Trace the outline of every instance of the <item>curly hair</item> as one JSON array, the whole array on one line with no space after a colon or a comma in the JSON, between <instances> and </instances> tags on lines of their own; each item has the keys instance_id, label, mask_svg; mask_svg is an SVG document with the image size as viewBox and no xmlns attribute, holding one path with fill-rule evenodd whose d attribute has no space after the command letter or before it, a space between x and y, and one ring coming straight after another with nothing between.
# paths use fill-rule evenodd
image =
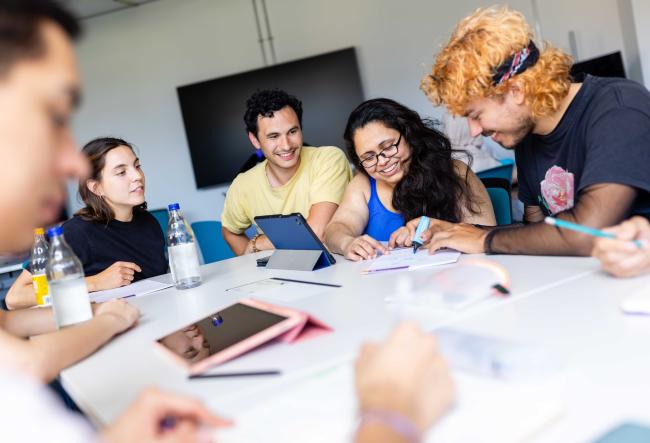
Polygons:
<instances>
[{"instance_id":1,"label":"curly hair","mask_svg":"<svg viewBox=\"0 0 650 443\"><path fill-rule=\"evenodd\" d=\"M80 197L86 206L78 211L75 215L86 221L92 221L107 224L114 219L114 213L110 206L102 198L91 191L87 185L88 181L93 180L99 181L102 177L102 171L104 168L106 155L112 150L118 147L123 146L128 148L135 153L134 145L122 139L110 137L103 137L94 139L89 142L82 148L82 152L89 160L91 167L90 177L80 180L78 192ZM144 202L143 204L133 208L134 214L139 211L146 211L148 203Z\"/></svg>"},{"instance_id":2,"label":"curly hair","mask_svg":"<svg viewBox=\"0 0 650 443\"><path fill-rule=\"evenodd\" d=\"M568 94L571 81L570 70L573 62L570 56L546 43L540 53L537 63L525 71L495 86L492 80L496 68L516 52L526 47L533 38L533 32L522 14L507 7L489 7L479 9L458 24L449 41L437 56L431 73L422 79L420 87L431 102L437 105L444 105L455 115L464 115L467 104L473 100L487 97L494 98L502 98L515 82L521 89L534 119L547 116L557 111L563 98Z\"/></svg>"},{"instance_id":3,"label":"curly hair","mask_svg":"<svg viewBox=\"0 0 650 443\"><path fill-rule=\"evenodd\" d=\"M421 119L418 113L390 99L379 98L363 102L349 116L344 135L349 155L355 162L359 170L368 175L357 156L354 144L355 132L372 122L379 122L385 126L399 132L410 148L411 154L408 171L394 189L392 200L393 207L408 221L423 215L452 222L461 222L464 204L471 213L477 213L473 195L468 184L468 171L463 179L456 171L451 154L464 151L453 150L449 139L435 128L436 122L426 119Z\"/></svg>"},{"instance_id":4,"label":"curly hair","mask_svg":"<svg viewBox=\"0 0 650 443\"><path fill-rule=\"evenodd\" d=\"M247 108L244 117L247 132L249 132L257 136L258 130L258 123L257 121L259 116L268 117L272 117L274 112L278 111L287 106L291 107L295 112L298 118L301 128L302 126L302 102L295 97L282 90L275 89L269 90L258 90L248 99L246 104Z\"/></svg>"}]
</instances>

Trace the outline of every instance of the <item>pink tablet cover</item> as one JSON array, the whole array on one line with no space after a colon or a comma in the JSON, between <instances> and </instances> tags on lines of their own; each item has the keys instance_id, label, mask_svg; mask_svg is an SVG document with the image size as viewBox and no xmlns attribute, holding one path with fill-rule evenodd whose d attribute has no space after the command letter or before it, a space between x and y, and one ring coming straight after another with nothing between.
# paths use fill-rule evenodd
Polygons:
<instances>
[{"instance_id":1,"label":"pink tablet cover","mask_svg":"<svg viewBox=\"0 0 650 443\"><path fill-rule=\"evenodd\" d=\"M330 332L331 328L307 313L293 309L251 299L244 299L238 302L260 309L264 309L287 317L284 321L250 337L234 345L195 363L190 364L157 341L157 345L185 367L189 367L190 374L199 374L211 367L216 366L248 352L263 344L275 339L284 343L295 343Z\"/></svg>"},{"instance_id":2,"label":"pink tablet cover","mask_svg":"<svg viewBox=\"0 0 650 443\"><path fill-rule=\"evenodd\" d=\"M303 312L299 312L303 318L302 323L277 338L284 343L294 343L301 342L308 339L328 333L333 331L332 328L310 315Z\"/></svg>"}]
</instances>

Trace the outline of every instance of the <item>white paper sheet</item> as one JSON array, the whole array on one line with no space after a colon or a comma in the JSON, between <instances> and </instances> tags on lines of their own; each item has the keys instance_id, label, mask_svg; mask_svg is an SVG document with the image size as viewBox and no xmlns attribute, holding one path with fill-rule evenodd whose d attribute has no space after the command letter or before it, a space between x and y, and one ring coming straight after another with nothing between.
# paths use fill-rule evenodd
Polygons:
<instances>
[{"instance_id":1,"label":"white paper sheet","mask_svg":"<svg viewBox=\"0 0 650 443\"><path fill-rule=\"evenodd\" d=\"M423 267L430 266L449 264L457 262L461 254L460 252L449 250L439 251L430 255L428 250L420 249L414 255L412 247L392 250L389 254L380 256L372 261L369 267L362 272L366 274L371 273L392 270L410 270Z\"/></svg>"},{"instance_id":2,"label":"white paper sheet","mask_svg":"<svg viewBox=\"0 0 650 443\"><path fill-rule=\"evenodd\" d=\"M91 302L98 302L98 303L121 298L144 295L159 291L173 286L173 284L156 280L146 279L118 288L89 293Z\"/></svg>"}]
</instances>

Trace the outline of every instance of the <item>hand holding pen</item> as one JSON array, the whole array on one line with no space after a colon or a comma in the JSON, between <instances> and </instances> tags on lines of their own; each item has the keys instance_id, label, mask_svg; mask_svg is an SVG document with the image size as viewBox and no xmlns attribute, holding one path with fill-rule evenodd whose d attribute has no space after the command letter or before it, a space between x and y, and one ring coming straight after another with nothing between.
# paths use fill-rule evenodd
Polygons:
<instances>
[{"instance_id":1,"label":"hand holding pen","mask_svg":"<svg viewBox=\"0 0 650 443\"><path fill-rule=\"evenodd\" d=\"M417 252L418 248L422 246L424 242L422 238L422 234L429 228L430 220L427 216L422 216L419 222L416 230L412 238L413 250L414 255Z\"/></svg>"},{"instance_id":2,"label":"hand holding pen","mask_svg":"<svg viewBox=\"0 0 650 443\"><path fill-rule=\"evenodd\" d=\"M612 237L600 238L595 240L593 249L591 254L601 262L603 270L617 277L630 277L645 274L650 274L650 222L642 217L634 217L629 220L611 228L605 229L604 232Z\"/></svg>"},{"instance_id":3,"label":"hand holding pen","mask_svg":"<svg viewBox=\"0 0 650 443\"><path fill-rule=\"evenodd\" d=\"M388 246L389 249L393 249L397 247L415 247L414 252L425 243L421 235L426 232L430 224L430 220L428 217L424 216L412 220L408 222L403 226L392 233L389 239ZM415 248L416 243L419 245Z\"/></svg>"},{"instance_id":4,"label":"hand holding pen","mask_svg":"<svg viewBox=\"0 0 650 443\"><path fill-rule=\"evenodd\" d=\"M102 435L103 440L110 443L140 442L199 441L209 441L214 428L230 426L230 421L218 418L197 400L181 395L164 392L151 388L142 393L135 401L114 423L103 430Z\"/></svg>"},{"instance_id":5,"label":"hand holding pen","mask_svg":"<svg viewBox=\"0 0 650 443\"><path fill-rule=\"evenodd\" d=\"M631 233L626 237L630 238L620 238L615 234L617 227L604 230L597 229L571 222L562 219L550 217L546 217L544 220L545 223L556 227L566 229L588 235L600 238L624 240L637 248L642 248L643 246L642 240L635 238L636 229L626 229ZM642 220L646 220L640 217L638 217Z\"/></svg>"}]
</instances>

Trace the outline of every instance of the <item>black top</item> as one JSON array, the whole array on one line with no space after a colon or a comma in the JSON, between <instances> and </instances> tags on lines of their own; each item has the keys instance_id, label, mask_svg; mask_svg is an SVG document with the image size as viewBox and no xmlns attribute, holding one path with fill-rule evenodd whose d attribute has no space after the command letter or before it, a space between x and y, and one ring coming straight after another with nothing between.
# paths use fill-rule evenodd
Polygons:
<instances>
[{"instance_id":1,"label":"black top","mask_svg":"<svg viewBox=\"0 0 650 443\"><path fill-rule=\"evenodd\" d=\"M540 206L541 190L540 184L550 168L556 165L574 174L574 198L587 187L599 183L615 183L635 187L639 192L632 209L631 214L647 214L650 210L650 93L644 86L626 79L597 77L586 75L581 87L557 126L550 134L543 136L530 134L516 148L520 200L527 206Z\"/></svg>"},{"instance_id":2,"label":"black top","mask_svg":"<svg viewBox=\"0 0 650 443\"><path fill-rule=\"evenodd\" d=\"M164 253L165 240L159 223L152 215L145 211L136 210L132 222L121 222L113 219L109 224L86 221L76 216L63 224L64 238L82 262L86 276L91 276L103 271L117 261L133 262L143 269L141 273L135 272L135 281L167 273L168 266Z\"/></svg>"}]
</instances>

